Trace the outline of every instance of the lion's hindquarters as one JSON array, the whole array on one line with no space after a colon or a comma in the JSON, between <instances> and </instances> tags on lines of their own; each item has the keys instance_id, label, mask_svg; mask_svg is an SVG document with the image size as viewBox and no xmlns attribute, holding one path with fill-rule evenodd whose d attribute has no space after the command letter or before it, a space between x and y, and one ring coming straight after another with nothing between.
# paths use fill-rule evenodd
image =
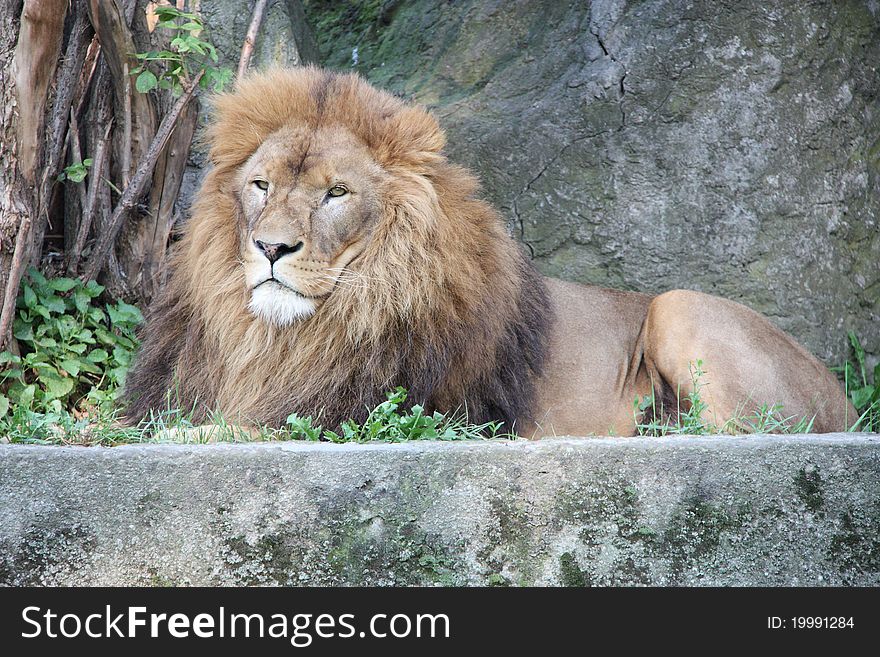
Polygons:
<instances>
[{"instance_id":1,"label":"lion's hindquarters","mask_svg":"<svg viewBox=\"0 0 880 657\"><path fill-rule=\"evenodd\" d=\"M694 400L704 406L702 418L729 433L800 426L816 432L843 431L856 420L855 410L847 400L839 383L826 367L790 337L759 314L735 302L692 291L677 290L657 296L650 304L645 331L645 360L649 370L661 378L680 404L689 405Z\"/></svg>"}]
</instances>

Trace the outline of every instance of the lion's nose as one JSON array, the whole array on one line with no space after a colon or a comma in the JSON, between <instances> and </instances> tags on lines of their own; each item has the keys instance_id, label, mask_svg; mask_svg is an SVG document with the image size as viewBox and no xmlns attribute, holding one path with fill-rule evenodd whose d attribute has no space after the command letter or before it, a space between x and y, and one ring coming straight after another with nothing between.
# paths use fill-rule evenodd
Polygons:
<instances>
[{"instance_id":1,"label":"lion's nose","mask_svg":"<svg viewBox=\"0 0 880 657\"><path fill-rule=\"evenodd\" d=\"M254 240L255 245L265 256L272 264L285 255L296 252L302 249L304 242L300 241L293 245L282 243L268 243L258 240Z\"/></svg>"}]
</instances>

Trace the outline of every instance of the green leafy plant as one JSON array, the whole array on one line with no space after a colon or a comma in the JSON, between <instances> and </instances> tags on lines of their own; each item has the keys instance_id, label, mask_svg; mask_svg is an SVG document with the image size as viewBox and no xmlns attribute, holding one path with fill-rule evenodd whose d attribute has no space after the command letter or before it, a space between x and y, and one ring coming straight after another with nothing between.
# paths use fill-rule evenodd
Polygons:
<instances>
[{"instance_id":1,"label":"green leafy plant","mask_svg":"<svg viewBox=\"0 0 880 657\"><path fill-rule=\"evenodd\" d=\"M858 337L854 332L850 331L848 336L852 350L852 357L839 367L833 368L843 379L847 395L858 413L858 417L852 419L849 431L863 431L876 432L880 431L880 362L875 366L872 373L866 363L866 356L865 351Z\"/></svg>"},{"instance_id":2,"label":"green leafy plant","mask_svg":"<svg viewBox=\"0 0 880 657\"><path fill-rule=\"evenodd\" d=\"M287 418L287 428L292 438L313 441L323 440L336 443L354 442L361 443L377 441L390 442L400 442L416 440L460 440L502 436L509 437L509 434L500 434L501 424L497 422L490 422L478 425L470 424L464 416L435 412L429 416L421 405L414 405L407 411L402 408L407 396L407 390L400 387L387 394L387 399L371 410L367 418L362 424L349 420L342 423L339 434L315 424L312 417L302 417L294 413Z\"/></svg>"},{"instance_id":3,"label":"green leafy plant","mask_svg":"<svg viewBox=\"0 0 880 657\"><path fill-rule=\"evenodd\" d=\"M180 95L185 85L193 78L196 71L203 69L204 73L199 82L201 88L220 92L232 79L233 73L231 68L217 66L218 56L214 44L199 37L205 28L202 19L196 14L182 11L172 6L156 6L154 11L158 19L157 27L172 31L173 35L167 49L138 53L134 55L142 63L129 72L135 77L135 88L142 93L146 93L156 88L171 90L174 95ZM160 64L158 75L147 63Z\"/></svg>"},{"instance_id":4,"label":"green leafy plant","mask_svg":"<svg viewBox=\"0 0 880 657\"><path fill-rule=\"evenodd\" d=\"M30 269L22 284L13 331L21 351L20 355L7 351L0 353L0 431L13 425L38 428L41 423L75 422L89 417L112 412L137 343L134 328L144 320L138 308L122 301L101 305L98 300L104 288L93 281L86 283L68 278L48 279L35 269Z\"/></svg>"},{"instance_id":5,"label":"green leafy plant","mask_svg":"<svg viewBox=\"0 0 880 657\"><path fill-rule=\"evenodd\" d=\"M80 183L85 179L93 162L92 158L87 158L80 162L74 163L68 166L58 175L57 179L60 183L67 179L75 183Z\"/></svg>"}]
</instances>

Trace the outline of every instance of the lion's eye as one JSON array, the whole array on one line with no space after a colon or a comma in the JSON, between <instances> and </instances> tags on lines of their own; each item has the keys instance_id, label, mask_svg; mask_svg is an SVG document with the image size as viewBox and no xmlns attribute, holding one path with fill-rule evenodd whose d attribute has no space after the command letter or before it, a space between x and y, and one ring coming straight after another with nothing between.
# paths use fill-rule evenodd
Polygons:
<instances>
[{"instance_id":1,"label":"lion's eye","mask_svg":"<svg viewBox=\"0 0 880 657\"><path fill-rule=\"evenodd\" d=\"M348 190L344 186L340 185L335 185L328 190L327 194L331 197L339 197L344 195L348 193Z\"/></svg>"},{"instance_id":2,"label":"lion's eye","mask_svg":"<svg viewBox=\"0 0 880 657\"><path fill-rule=\"evenodd\" d=\"M252 182L256 187L262 191L268 190L269 185L268 181L261 179L257 179Z\"/></svg>"}]
</instances>

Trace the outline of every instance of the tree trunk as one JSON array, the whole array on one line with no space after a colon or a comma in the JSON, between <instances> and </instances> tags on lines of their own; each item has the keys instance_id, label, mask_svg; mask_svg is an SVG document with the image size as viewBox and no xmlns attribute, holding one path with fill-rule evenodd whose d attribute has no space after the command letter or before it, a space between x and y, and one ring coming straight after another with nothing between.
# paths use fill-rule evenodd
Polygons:
<instances>
[{"instance_id":1,"label":"tree trunk","mask_svg":"<svg viewBox=\"0 0 880 657\"><path fill-rule=\"evenodd\" d=\"M41 165L44 148L45 107L63 41L64 19L68 4L66 0L26 0L22 3L8 0L0 6L0 25L3 29L0 53L0 89L3 105L3 138L0 147L0 273L4 292L0 322L0 350L9 342L18 284L30 251L33 225L40 220L38 213L48 213L48 207L39 207L37 169Z\"/></svg>"}]
</instances>

